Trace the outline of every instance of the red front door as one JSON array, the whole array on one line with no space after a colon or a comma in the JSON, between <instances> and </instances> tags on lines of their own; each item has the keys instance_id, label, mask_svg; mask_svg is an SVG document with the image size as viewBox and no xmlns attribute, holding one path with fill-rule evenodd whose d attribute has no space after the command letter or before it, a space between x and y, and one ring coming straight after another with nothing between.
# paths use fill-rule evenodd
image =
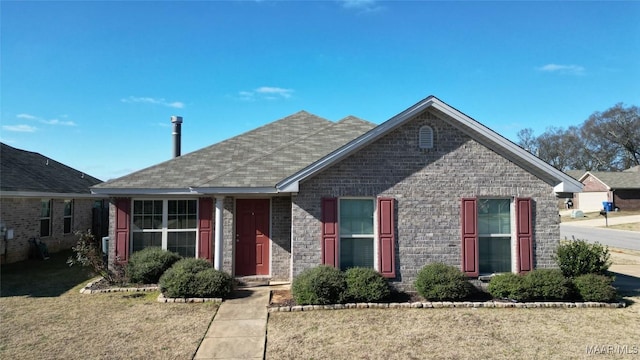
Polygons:
<instances>
[{"instance_id":1,"label":"red front door","mask_svg":"<svg viewBox=\"0 0 640 360\"><path fill-rule=\"evenodd\" d=\"M269 235L270 203L269 199L238 199L236 202L236 241L235 272L236 276L263 275L269 275Z\"/></svg>"}]
</instances>

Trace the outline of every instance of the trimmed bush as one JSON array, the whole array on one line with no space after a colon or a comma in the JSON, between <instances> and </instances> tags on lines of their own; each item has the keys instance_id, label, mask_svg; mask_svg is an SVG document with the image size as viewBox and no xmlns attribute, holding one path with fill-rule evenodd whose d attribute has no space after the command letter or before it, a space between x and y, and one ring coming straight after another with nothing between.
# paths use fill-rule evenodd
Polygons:
<instances>
[{"instance_id":1,"label":"trimmed bush","mask_svg":"<svg viewBox=\"0 0 640 360\"><path fill-rule=\"evenodd\" d=\"M126 270L127 275L131 283L153 284L157 284L162 274L176 262L181 259L180 255L163 249L159 247L148 247L133 253L129 259Z\"/></svg>"},{"instance_id":2,"label":"trimmed bush","mask_svg":"<svg viewBox=\"0 0 640 360\"><path fill-rule=\"evenodd\" d=\"M526 285L524 276L519 275L512 273L504 273L492 277L488 286L488 291L494 298L505 299L510 299L520 301L525 300L529 298L529 290Z\"/></svg>"},{"instance_id":3,"label":"trimmed bush","mask_svg":"<svg viewBox=\"0 0 640 360\"><path fill-rule=\"evenodd\" d=\"M564 276L561 270L557 269L537 269L530 272L524 276L524 283L528 293L530 300L560 300L568 298L571 294L571 283L569 279Z\"/></svg>"},{"instance_id":4,"label":"trimmed bush","mask_svg":"<svg viewBox=\"0 0 640 360\"><path fill-rule=\"evenodd\" d=\"M573 284L582 300L586 301L609 302L615 300L617 296L616 290L612 285L613 279L607 276L595 274L584 274L573 279Z\"/></svg>"},{"instance_id":5,"label":"trimmed bush","mask_svg":"<svg viewBox=\"0 0 640 360\"><path fill-rule=\"evenodd\" d=\"M346 285L345 300L353 302L377 302L382 300L390 295L390 289L386 279L379 273L371 268L356 267L348 269L345 273Z\"/></svg>"},{"instance_id":6,"label":"trimmed bush","mask_svg":"<svg viewBox=\"0 0 640 360\"><path fill-rule=\"evenodd\" d=\"M203 259L187 258L178 261L162 275L159 282L160 290L168 297L178 297L182 298L195 297L226 297L231 293L233 286L233 280L231 276L221 271L213 269L211 263Z\"/></svg>"},{"instance_id":7,"label":"trimmed bush","mask_svg":"<svg viewBox=\"0 0 640 360\"><path fill-rule=\"evenodd\" d=\"M474 291L473 286L467 281L465 276L458 268L440 263L435 263L424 266L419 272L414 285L420 295L429 300L434 300L439 301L446 300L450 300L454 301L463 299L469 296Z\"/></svg>"},{"instance_id":8,"label":"trimmed bush","mask_svg":"<svg viewBox=\"0 0 640 360\"><path fill-rule=\"evenodd\" d=\"M340 303L343 301L346 288L345 274L333 267L322 265L317 267L308 269L304 271L293 280L292 287L292 295L297 304L302 305L316 304L320 305Z\"/></svg>"},{"instance_id":9,"label":"trimmed bush","mask_svg":"<svg viewBox=\"0 0 640 360\"><path fill-rule=\"evenodd\" d=\"M608 247L602 245L598 243L592 244L588 243L583 240L576 240L563 243L558 247L556 258L558 264L564 275L571 278L586 274L594 273L595 274L606 275L611 263Z\"/></svg>"}]
</instances>

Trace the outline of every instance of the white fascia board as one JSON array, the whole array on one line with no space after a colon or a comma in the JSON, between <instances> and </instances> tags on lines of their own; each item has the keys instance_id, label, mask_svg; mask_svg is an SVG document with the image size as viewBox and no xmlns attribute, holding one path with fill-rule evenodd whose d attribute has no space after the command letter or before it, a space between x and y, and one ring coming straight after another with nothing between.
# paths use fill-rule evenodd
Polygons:
<instances>
[{"instance_id":1,"label":"white fascia board","mask_svg":"<svg viewBox=\"0 0 640 360\"><path fill-rule=\"evenodd\" d=\"M180 189L182 188L174 189L160 189L138 188L92 188L91 191L94 194L98 194L108 196L118 196L127 195L131 196L142 195L192 195L193 193L188 189Z\"/></svg>"},{"instance_id":2,"label":"white fascia board","mask_svg":"<svg viewBox=\"0 0 640 360\"><path fill-rule=\"evenodd\" d=\"M16 191L0 191L0 197L11 198L53 198L76 199L99 199L106 198L106 195L90 193L67 193L45 192Z\"/></svg>"},{"instance_id":3,"label":"white fascia board","mask_svg":"<svg viewBox=\"0 0 640 360\"><path fill-rule=\"evenodd\" d=\"M190 187L191 194L208 194L206 195L215 194L273 194L281 192L274 187Z\"/></svg>"},{"instance_id":4,"label":"white fascia board","mask_svg":"<svg viewBox=\"0 0 640 360\"><path fill-rule=\"evenodd\" d=\"M352 153L373 142L418 114L431 105L435 97L430 96L362 135L353 140L293 175L276 184L276 188L282 192L298 192L299 188L299 181L306 179L345 158Z\"/></svg>"},{"instance_id":5,"label":"white fascia board","mask_svg":"<svg viewBox=\"0 0 640 360\"><path fill-rule=\"evenodd\" d=\"M578 193L582 192L582 184L580 183L579 187L572 183L562 182L561 183L555 186L554 188L554 192L559 193L565 192L566 193Z\"/></svg>"}]
</instances>

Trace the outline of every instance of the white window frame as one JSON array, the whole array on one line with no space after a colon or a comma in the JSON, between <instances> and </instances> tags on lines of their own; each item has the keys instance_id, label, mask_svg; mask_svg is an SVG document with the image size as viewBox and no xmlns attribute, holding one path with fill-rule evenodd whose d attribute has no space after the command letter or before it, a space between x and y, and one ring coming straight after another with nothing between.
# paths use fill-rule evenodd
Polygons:
<instances>
[{"instance_id":1,"label":"white window frame","mask_svg":"<svg viewBox=\"0 0 640 360\"><path fill-rule=\"evenodd\" d=\"M52 236L52 221L53 203L52 199L41 199L40 204L40 216L38 224L39 224L39 236L42 237L48 237ZM43 236L42 231L42 221L45 221L43 220L48 220L48 234ZM42 207L44 202L48 202L48 216L42 216Z\"/></svg>"},{"instance_id":2,"label":"white window frame","mask_svg":"<svg viewBox=\"0 0 640 360\"><path fill-rule=\"evenodd\" d=\"M478 207L481 200L509 200L509 211L510 233L481 233L478 230L478 243L480 240L480 238L493 237L510 237L510 254L511 272L516 272L516 260L517 262L516 244L515 237L516 239L515 226L516 228L515 207L515 199L510 197L482 197L478 199ZM479 210L477 210L477 218L479 218ZM480 273L480 276L487 274ZM478 260L480 263L480 258Z\"/></svg>"},{"instance_id":3,"label":"white window frame","mask_svg":"<svg viewBox=\"0 0 640 360\"><path fill-rule=\"evenodd\" d=\"M338 197L338 212L337 216L338 224L338 240L339 242L336 250L338 254L338 268L342 269L341 258L341 245L343 236L340 230L341 214L340 208L341 208L340 204L342 200L370 200L373 204L373 234L369 235L360 234L356 235L344 236L344 238L360 238L365 239L372 238L373 244L373 269L378 271L378 238L377 203L376 198L370 197Z\"/></svg>"},{"instance_id":4,"label":"white window frame","mask_svg":"<svg viewBox=\"0 0 640 360\"><path fill-rule=\"evenodd\" d=\"M63 214L63 234L69 234L73 233L73 223L74 205L74 201L75 200L72 199L68 200L64 200L63 205L64 203ZM65 231L65 227L67 219L69 220L69 231ZM70 208L70 213L68 214L66 213L67 205L68 203Z\"/></svg>"},{"instance_id":5,"label":"white window frame","mask_svg":"<svg viewBox=\"0 0 640 360\"><path fill-rule=\"evenodd\" d=\"M158 198L137 198L132 200L131 209L131 225L130 223L131 235L129 241L129 248L133 250L133 241L134 233L161 233L161 245L162 249L167 250L168 248L168 239L169 233L184 232L195 232L195 258L197 258L199 253L199 235L198 221L200 217L199 210L199 200L191 198L160 199ZM187 229L168 229L168 220L169 216L168 211L168 205L169 201L196 201L196 227ZM139 229L134 226L135 206L135 201L162 201L162 226L158 229Z\"/></svg>"}]
</instances>

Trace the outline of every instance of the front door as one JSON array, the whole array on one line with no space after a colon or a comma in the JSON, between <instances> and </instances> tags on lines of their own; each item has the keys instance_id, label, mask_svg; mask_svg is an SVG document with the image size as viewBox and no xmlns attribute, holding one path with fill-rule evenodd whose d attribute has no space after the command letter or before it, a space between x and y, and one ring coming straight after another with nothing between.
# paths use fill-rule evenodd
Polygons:
<instances>
[{"instance_id":1,"label":"front door","mask_svg":"<svg viewBox=\"0 0 640 360\"><path fill-rule=\"evenodd\" d=\"M270 203L269 199L238 199L236 202L236 242L235 265L235 276L263 275L269 275L269 243Z\"/></svg>"}]
</instances>

